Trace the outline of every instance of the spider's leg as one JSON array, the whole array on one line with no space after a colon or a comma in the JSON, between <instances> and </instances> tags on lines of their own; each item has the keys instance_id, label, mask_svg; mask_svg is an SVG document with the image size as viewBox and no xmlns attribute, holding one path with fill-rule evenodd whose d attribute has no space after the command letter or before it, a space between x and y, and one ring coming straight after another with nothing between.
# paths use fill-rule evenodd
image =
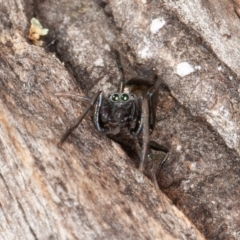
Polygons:
<instances>
[{"instance_id":1,"label":"spider's leg","mask_svg":"<svg viewBox=\"0 0 240 240\"><path fill-rule=\"evenodd\" d=\"M148 95L143 98L142 105L142 109L141 118L139 126L139 129L142 129L142 139L143 137L142 144L142 154L140 162L139 171L143 171L145 160L146 162L147 155L149 151L150 145L149 135L150 135L153 130L155 125L156 111L158 96L158 92L160 85L160 79L158 79L156 84L148 90L147 94ZM136 131L139 132L139 131L140 130Z\"/></svg>"},{"instance_id":2,"label":"spider's leg","mask_svg":"<svg viewBox=\"0 0 240 240\"><path fill-rule=\"evenodd\" d=\"M63 143L74 129L78 127L78 126L82 121L84 118L93 107L95 105L99 98L102 94L102 93L100 90L95 96L90 99L90 103L88 107L85 110L75 121L72 125L65 133L62 137L59 143L58 142L58 147L61 147Z\"/></svg>"},{"instance_id":3,"label":"spider's leg","mask_svg":"<svg viewBox=\"0 0 240 240\"><path fill-rule=\"evenodd\" d=\"M137 85L141 85L150 86L150 88L147 92L146 94L148 99L149 105L149 121L150 135L154 129L155 125L156 113L158 98L158 93L161 81L161 77L158 77L156 74L155 79L155 84L153 85L154 84L150 81L144 78L139 77L135 77L127 81L127 85L133 84Z\"/></svg>"},{"instance_id":4,"label":"spider's leg","mask_svg":"<svg viewBox=\"0 0 240 240\"><path fill-rule=\"evenodd\" d=\"M154 150L163 152L167 154L169 151L170 150L166 147L157 143L157 142L151 140L150 143L150 148Z\"/></svg>"},{"instance_id":5,"label":"spider's leg","mask_svg":"<svg viewBox=\"0 0 240 240\"><path fill-rule=\"evenodd\" d=\"M150 136L149 127L149 106L148 101L146 97L144 97L142 103L142 110L141 119L142 137L142 152L140 161L139 170L142 172L144 169L144 165L147 159L149 152L150 148L149 147L149 134Z\"/></svg>"},{"instance_id":6,"label":"spider's leg","mask_svg":"<svg viewBox=\"0 0 240 240\"><path fill-rule=\"evenodd\" d=\"M134 77L130 79L129 79L126 84L127 85L133 85L131 84L136 85L145 85L150 87L153 86L153 83L147 79L146 78L138 77Z\"/></svg>"},{"instance_id":7,"label":"spider's leg","mask_svg":"<svg viewBox=\"0 0 240 240\"><path fill-rule=\"evenodd\" d=\"M148 90L147 94L149 101L149 107L150 111L149 118L149 124L150 132L152 132L154 130L156 117L156 113L158 98L158 93L161 81L160 78L157 78L155 85Z\"/></svg>"},{"instance_id":8,"label":"spider's leg","mask_svg":"<svg viewBox=\"0 0 240 240\"><path fill-rule=\"evenodd\" d=\"M117 66L121 75L121 76L119 81L118 92L123 92L125 85L125 76L123 67L122 67L120 55L118 51L116 50L115 49L116 58Z\"/></svg>"},{"instance_id":9,"label":"spider's leg","mask_svg":"<svg viewBox=\"0 0 240 240\"><path fill-rule=\"evenodd\" d=\"M93 121L96 128L99 132L107 132L108 129L103 127L101 124L100 115L100 109L102 106L104 97L102 92L99 96L98 100L95 105L94 114Z\"/></svg>"},{"instance_id":10,"label":"spider's leg","mask_svg":"<svg viewBox=\"0 0 240 240\"><path fill-rule=\"evenodd\" d=\"M158 151L166 153L166 154L160 165L159 165L156 173L155 175L157 179L159 175L163 165L167 160L169 155L169 149L166 147L162 145L161 145L154 141L150 141L150 148L156 151Z\"/></svg>"},{"instance_id":11,"label":"spider's leg","mask_svg":"<svg viewBox=\"0 0 240 240\"><path fill-rule=\"evenodd\" d=\"M156 190L160 200L163 212L166 212L168 207L167 202L165 198L165 196L160 189L158 184L156 175L154 169L154 165L153 160L151 156L151 154L152 156L151 151L148 156L149 160L149 161L151 164L151 168L150 173L151 171L151 177L154 184L154 186ZM163 162L165 162L168 155L167 155L162 162L161 165L162 167Z\"/></svg>"}]
</instances>

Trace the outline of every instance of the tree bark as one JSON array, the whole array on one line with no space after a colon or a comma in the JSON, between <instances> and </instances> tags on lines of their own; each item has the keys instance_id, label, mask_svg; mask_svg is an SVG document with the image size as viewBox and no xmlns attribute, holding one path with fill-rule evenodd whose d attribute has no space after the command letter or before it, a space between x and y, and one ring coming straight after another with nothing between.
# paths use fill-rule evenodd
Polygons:
<instances>
[{"instance_id":1,"label":"tree bark","mask_svg":"<svg viewBox=\"0 0 240 240\"><path fill-rule=\"evenodd\" d=\"M1 224L0 239L206 239L236 239L240 237L239 206L240 189L239 184L239 78L238 62L239 54L239 32L238 1L167 1L127 0L91 1L37 1L9 0L0 3L0 85L0 148ZM56 146L62 134L85 109L86 103L55 96L57 92L77 92L84 96L91 96L101 89L106 94L116 91L120 75L112 49L119 49L126 77L130 78L136 76L151 78L155 74L163 73L157 116L157 124L151 138L170 148L170 156L158 179L160 187L176 206L169 203L168 210L164 214L157 194L150 180L137 170L138 155L109 139L95 130L89 117L71 134L61 149ZM27 39L31 17L36 17L49 32L43 48L34 45ZM186 61L194 68L191 74L181 77L177 73L177 65ZM155 22L164 24L159 29Z\"/></svg>"}]
</instances>

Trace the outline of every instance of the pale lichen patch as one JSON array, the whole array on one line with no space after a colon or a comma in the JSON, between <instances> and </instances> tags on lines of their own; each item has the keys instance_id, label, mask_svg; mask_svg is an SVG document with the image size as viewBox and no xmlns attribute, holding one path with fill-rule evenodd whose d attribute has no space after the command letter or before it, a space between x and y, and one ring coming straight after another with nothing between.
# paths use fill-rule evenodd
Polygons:
<instances>
[{"instance_id":1,"label":"pale lichen patch","mask_svg":"<svg viewBox=\"0 0 240 240\"><path fill-rule=\"evenodd\" d=\"M153 20L152 21L150 26L150 30L152 34L156 34L166 23L166 21L164 19L158 18Z\"/></svg>"},{"instance_id":2,"label":"pale lichen patch","mask_svg":"<svg viewBox=\"0 0 240 240\"><path fill-rule=\"evenodd\" d=\"M177 75L181 76L179 77L184 77L192 73L193 71L194 73L194 68L187 62L182 62L178 64L176 68L176 71Z\"/></svg>"}]
</instances>

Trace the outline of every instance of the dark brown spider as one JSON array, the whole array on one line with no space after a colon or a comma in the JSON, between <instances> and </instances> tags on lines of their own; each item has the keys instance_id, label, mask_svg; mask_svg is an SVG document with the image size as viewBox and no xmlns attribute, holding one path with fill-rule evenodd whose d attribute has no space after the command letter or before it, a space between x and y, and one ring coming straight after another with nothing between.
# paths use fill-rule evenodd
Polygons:
<instances>
[{"instance_id":1,"label":"dark brown spider","mask_svg":"<svg viewBox=\"0 0 240 240\"><path fill-rule=\"evenodd\" d=\"M101 90L98 92L91 98L82 97L76 94L68 93L58 93L57 96L64 96L77 97L89 101L89 105L82 114L66 132L62 137L58 145L60 148L63 143L71 133L82 121L90 111L94 108L93 117L93 123L98 131L104 133L110 133L117 128L127 128L130 133L137 138L142 150L140 160L139 169L142 173L147 160L151 163L151 176L158 193L162 202L163 209L165 208L162 195L158 187L157 177L163 164L167 159L169 150L165 147L153 141L150 141L150 135L153 131L155 126L157 102L158 102L158 93L160 85L160 78L156 78L154 85L141 78L133 78L129 80L127 84L144 84L149 86L149 89L145 95L139 98L134 94L124 92L125 82L123 70L120 62L120 58L118 58L118 65L121 72L121 77L119 83L118 91L111 94L106 98ZM153 164L151 157L151 149L164 152L166 155L162 161L157 173L155 175Z\"/></svg>"}]
</instances>

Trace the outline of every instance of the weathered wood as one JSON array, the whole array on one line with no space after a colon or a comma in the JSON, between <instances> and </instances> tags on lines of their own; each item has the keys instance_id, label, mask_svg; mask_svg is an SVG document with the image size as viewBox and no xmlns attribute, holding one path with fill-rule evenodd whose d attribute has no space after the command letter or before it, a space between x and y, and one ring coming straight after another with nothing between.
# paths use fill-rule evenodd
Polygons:
<instances>
[{"instance_id":1,"label":"weathered wood","mask_svg":"<svg viewBox=\"0 0 240 240\"><path fill-rule=\"evenodd\" d=\"M169 205L168 213L162 213L159 199L151 182L137 170L120 146L94 130L90 120L83 121L80 128L74 132L61 149L56 146L61 135L70 124L84 109L84 103L56 97L54 92L72 91L77 90L84 95L93 93L100 89L110 93L117 86L118 72L110 47L116 40L117 31L99 6L93 1L82 2L78 9L79 1L70 5L69 1L56 3L36 1L33 6L29 2L9 0L1 2L0 7L0 44L1 48L0 55L0 151L0 183L1 193L0 197L1 239L205 239L175 206ZM33 12L38 14L39 19L43 26L58 34L57 56L64 61L67 67L52 53L31 44L26 38Z\"/></svg>"},{"instance_id":2,"label":"weathered wood","mask_svg":"<svg viewBox=\"0 0 240 240\"><path fill-rule=\"evenodd\" d=\"M1 113L0 118L1 210L1 239L107 239L204 239L177 209L171 206L166 214L161 213L161 206L151 182L137 171L133 163L139 159L127 149L128 156L120 146L94 130L88 117L59 150L56 145L62 133L84 109L85 103L54 96L55 92L78 91L83 95L91 96L100 89L109 94L116 89L119 77L115 56L111 48L119 48L127 78L139 75L150 77L156 72L163 73L163 81L167 87L161 87L157 115L157 124L152 138L171 148L169 160L164 166L159 181L161 187L168 196L186 215L208 239L238 239L240 235L239 212L240 189L239 184L239 126L240 122L239 105L239 20L239 1L153 1L141 0L77 1L34 1L34 5L28 2L11 0L0 3L0 84ZM26 39L32 16L37 17L44 27L51 29L46 41L50 42L57 36L57 42L46 50L32 45ZM182 62L189 62L195 71L191 74L183 77L177 76L177 65ZM153 28L154 19L164 24L159 30ZM57 57L48 52L49 48L57 53Z\"/></svg>"}]
</instances>

